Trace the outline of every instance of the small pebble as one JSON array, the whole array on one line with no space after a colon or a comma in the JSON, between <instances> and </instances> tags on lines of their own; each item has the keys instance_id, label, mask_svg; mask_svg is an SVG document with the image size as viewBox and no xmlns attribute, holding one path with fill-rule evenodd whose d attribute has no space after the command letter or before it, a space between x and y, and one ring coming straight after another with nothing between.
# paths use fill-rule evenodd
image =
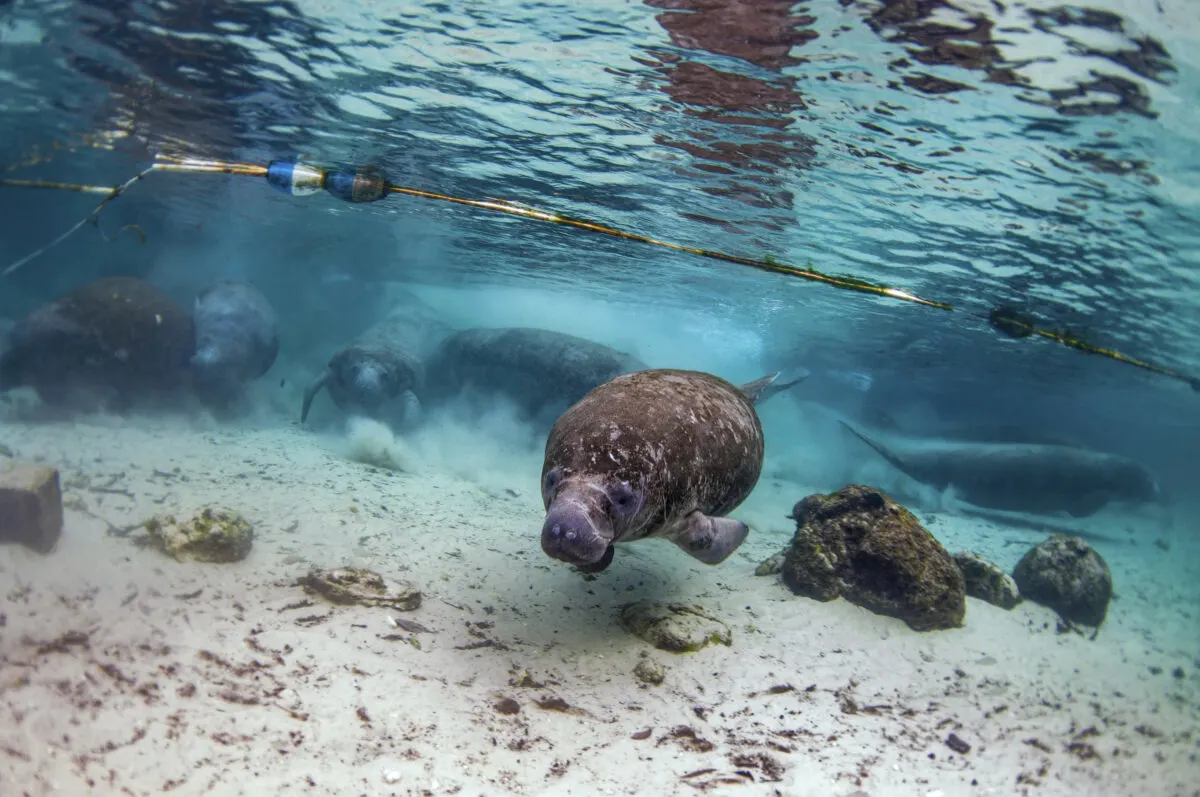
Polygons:
<instances>
[{"instance_id":1,"label":"small pebble","mask_svg":"<svg viewBox=\"0 0 1200 797\"><path fill-rule=\"evenodd\" d=\"M971 745L959 737L954 733L950 733L945 742L948 747L955 752L964 755L971 750Z\"/></svg>"}]
</instances>

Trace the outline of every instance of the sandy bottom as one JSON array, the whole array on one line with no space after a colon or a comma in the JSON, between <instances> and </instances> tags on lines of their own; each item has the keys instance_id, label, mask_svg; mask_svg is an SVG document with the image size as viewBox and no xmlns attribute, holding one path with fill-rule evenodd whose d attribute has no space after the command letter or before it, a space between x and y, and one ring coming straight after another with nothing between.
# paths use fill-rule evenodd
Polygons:
<instances>
[{"instance_id":1,"label":"sandy bottom","mask_svg":"<svg viewBox=\"0 0 1200 797\"><path fill-rule=\"evenodd\" d=\"M624 546L611 569L590 581L540 552L537 472L524 457L482 479L439 465L404 474L348 461L334 436L287 426L266 429L186 428L160 418L120 424L97 419L75 423L0 424L0 439L22 457L58 466L68 507L62 541L48 557L10 546L0 550L0 794L225 795L686 795L697 791L741 795L1195 795L1200 778L1200 563L1193 529L1176 529L1168 551L1153 543L1159 532L1134 533L1131 543L1097 545L1114 571L1117 597L1096 640L1057 631L1053 613L1027 602L1009 613L970 598L964 628L923 634L840 600L824 604L792 596L775 578L754 577L754 567L788 540L787 510L811 489L765 478L739 515L757 528L741 551L719 568L705 567L662 541ZM234 508L254 523L257 537L249 558L236 564L180 563L117 533L159 512L188 516L209 503ZM660 651L622 630L616 618L621 604L647 598L697 602L731 628L734 643L679 656ZM414 612L335 607L305 594L295 582L309 567L362 566L421 587L424 604ZM972 548L1010 568L1039 534L946 515L922 517L949 549ZM663 685L647 686L632 675L642 656L666 666ZM388 615L421 623L426 633L394 628ZM945 744L952 731L972 746L960 755ZM495 708L504 697L520 705L513 715Z\"/></svg>"}]
</instances>

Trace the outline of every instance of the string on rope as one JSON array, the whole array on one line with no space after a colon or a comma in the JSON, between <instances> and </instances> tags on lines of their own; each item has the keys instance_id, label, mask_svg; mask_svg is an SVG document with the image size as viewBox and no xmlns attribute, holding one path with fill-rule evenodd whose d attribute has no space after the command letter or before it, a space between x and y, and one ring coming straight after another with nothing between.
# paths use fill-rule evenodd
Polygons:
<instances>
[{"instance_id":1,"label":"string on rope","mask_svg":"<svg viewBox=\"0 0 1200 797\"><path fill-rule=\"evenodd\" d=\"M803 268L783 263L769 256L756 259L677 243L507 201L470 199L391 183L383 172L373 167L346 168L291 160L275 160L266 165L228 162L158 155L153 164L117 187L0 178L0 186L49 189L104 194L104 199L83 219L49 243L7 266L0 276L9 275L66 239L89 221L95 223L102 208L152 171L224 174L265 178L270 186L291 196L309 196L323 191L347 202L358 204L378 201L394 194L451 203L559 225L814 282L840 289L880 296L951 312L955 309L951 303L924 298L902 290L850 276L825 274L810 266ZM1013 338L1041 337L1083 352L1095 354L1184 382L1200 393L1200 379L1094 345L1073 334L1040 328L1028 317L1010 308L996 308L983 317L999 332ZM127 225L117 232L133 228L145 241L145 234L135 225Z\"/></svg>"}]
</instances>

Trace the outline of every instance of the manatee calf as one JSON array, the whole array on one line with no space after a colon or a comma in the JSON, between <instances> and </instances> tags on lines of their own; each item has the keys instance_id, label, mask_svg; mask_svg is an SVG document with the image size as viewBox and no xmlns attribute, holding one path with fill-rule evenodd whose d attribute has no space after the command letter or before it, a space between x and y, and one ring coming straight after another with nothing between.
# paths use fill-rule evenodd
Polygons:
<instances>
[{"instance_id":1,"label":"manatee calf","mask_svg":"<svg viewBox=\"0 0 1200 797\"><path fill-rule=\"evenodd\" d=\"M327 367L305 390L300 421L306 421L314 398L322 388L327 389L335 405L344 412L364 415L388 423L401 423L410 413L424 387L425 375L424 359L451 330L432 310L415 296L407 295L387 316L334 354Z\"/></svg>"},{"instance_id":2,"label":"manatee calf","mask_svg":"<svg viewBox=\"0 0 1200 797\"><path fill-rule=\"evenodd\" d=\"M266 297L252 285L244 281L222 280L196 297L193 315L196 345L191 361L193 378L200 395L214 400L223 401L233 397L243 384L263 376L275 362L279 349L276 314Z\"/></svg>"},{"instance_id":3,"label":"manatee calf","mask_svg":"<svg viewBox=\"0 0 1200 797\"><path fill-rule=\"evenodd\" d=\"M595 573L611 564L615 544L654 537L666 538L703 563L718 565L739 547L749 532L746 524L724 516L742 503L757 483L763 463L764 444L762 428L753 404L772 394L778 373L739 388L718 377L697 371L655 369L620 375L594 389L557 419L547 441L542 476L542 498L547 512L541 536L542 549L550 556Z\"/></svg>"},{"instance_id":4,"label":"manatee calf","mask_svg":"<svg viewBox=\"0 0 1200 797\"><path fill-rule=\"evenodd\" d=\"M1160 500L1161 493L1155 477L1143 466L1120 456L1063 445L1039 443L986 443L967 441L894 440L885 445L842 421L845 427L877 452L892 465L917 481L941 490L952 487L964 501L983 508L1032 513L1065 512L1075 517L1088 517L1113 501L1144 503Z\"/></svg>"},{"instance_id":5,"label":"manatee calf","mask_svg":"<svg viewBox=\"0 0 1200 797\"><path fill-rule=\"evenodd\" d=\"M21 386L32 386L44 403L61 409L86 411L126 409L137 404L151 403L183 387L195 343L192 318L183 308L155 286L143 280L127 277L110 277L89 282L34 310L7 333L0 358L0 393Z\"/></svg>"},{"instance_id":6,"label":"manatee calf","mask_svg":"<svg viewBox=\"0 0 1200 797\"><path fill-rule=\"evenodd\" d=\"M473 328L458 331L444 339L429 360L427 394L430 401L443 403L457 396L474 395L486 398L502 395L513 401L519 410L528 417L546 420L547 427L559 414L594 388L617 375L647 369L647 365L631 355L581 337L544 329L516 327L512 328Z\"/></svg>"}]
</instances>

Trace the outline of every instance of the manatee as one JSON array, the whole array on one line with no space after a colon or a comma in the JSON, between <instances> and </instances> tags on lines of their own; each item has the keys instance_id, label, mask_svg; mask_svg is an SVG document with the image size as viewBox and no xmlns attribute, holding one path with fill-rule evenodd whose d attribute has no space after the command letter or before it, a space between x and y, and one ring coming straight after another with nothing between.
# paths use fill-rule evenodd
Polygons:
<instances>
[{"instance_id":1,"label":"manatee","mask_svg":"<svg viewBox=\"0 0 1200 797\"><path fill-rule=\"evenodd\" d=\"M429 361L427 394L429 401L443 403L461 394L490 398L500 394L510 399L527 418L548 420L547 426L563 411L596 387L618 375L649 368L636 357L596 342L572 335L544 329L517 327L513 328L472 328L458 331L444 339Z\"/></svg>"},{"instance_id":2,"label":"manatee","mask_svg":"<svg viewBox=\"0 0 1200 797\"><path fill-rule=\"evenodd\" d=\"M724 516L741 504L757 483L763 463L764 442L761 424L754 405L775 392L777 373L739 388L716 376L697 371L653 369L618 376L593 389L558 418L547 440L542 476L542 493L546 514L540 541L545 554L593 573L611 564L615 544L656 537L666 538L703 563L717 565L737 550L748 534L747 524Z\"/></svg>"},{"instance_id":3,"label":"manatee","mask_svg":"<svg viewBox=\"0 0 1200 797\"><path fill-rule=\"evenodd\" d=\"M195 343L192 318L182 307L151 283L132 277L108 277L89 282L34 310L8 332L0 359L0 392L30 385L46 405L70 411L123 410L138 404L151 403L183 387Z\"/></svg>"},{"instance_id":4,"label":"manatee","mask_svg":"<svg viewBox=\"0 0 1200 797\"><path fill-rule=\"evenodd\" d=\"M936 423L931 432L941 439L959 442L994 443L1033 443L1073 447L1076 443L1064 434L1023 423L1008 423L987 421L977 422L943 422ZM869 426L880 432L900 434L901 426L887 411L876 407L871 407L861 412L862 420Z\"/></svg>"},{"instance_id":5,"label":"manatee","mask_svg":"<svg viewBox=\"0 0 1200 797\"><path fill-rule=\"evenodd\" d=\"M222 280L196 297L193 314L196 343L191 361L193 378L202 395L218 399L230 398L245 383L263 376L273 365L279 350L276 314L266 297L252 285L244 281Z\"/></svg>"},{"instance_id":6,"label":"manatee","mask_svg":"<svg viewBox=\"0 0 1200 797\"><path fill-rule=\"evenodd\" d=\"M306 421L314 398L322 388L326 388L336 406L344 412L363 415L388 423L398 423L409 417L414 405L421 405L418 396L423 392L426 370L423 361L452 330L430 308L414 296L405 294L400 303L387 316L335 353L324 370L305 390L300 422Z\"/></svg>"},{"instance_id":7,"label":"manatee","mask_svg":"<svg viewBox=\"0 0 1200 797\"><path fill-rule=\"evenodd\" d=\"M885 445L844 422L840 423L907 476L942 491L951 486L962 500L987 509L1048 514L1062 511L1074 517L1089 517L1110 502L1146 503L1159 501L1162 493L1155 478L1144 466L1119 456L1065 445L1033 443L985 443L966 441L895 440Z\"/></svg>"}]
</instances>

